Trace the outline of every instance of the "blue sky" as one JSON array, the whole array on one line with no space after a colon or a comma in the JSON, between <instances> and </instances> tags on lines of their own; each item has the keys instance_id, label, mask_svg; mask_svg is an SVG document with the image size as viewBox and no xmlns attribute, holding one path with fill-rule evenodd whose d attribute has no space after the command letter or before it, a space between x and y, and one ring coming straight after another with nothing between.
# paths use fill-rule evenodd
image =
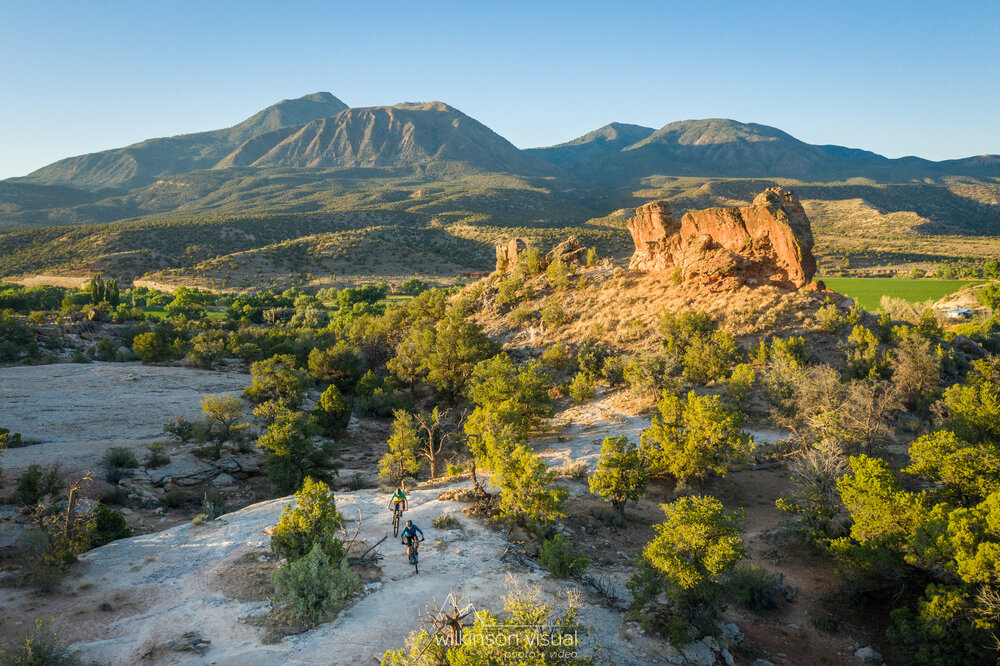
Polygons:
<instances>
[{"instance_id":1,"label":"blue sky","mask_svg":"<svg viewBox=\"0 0 1000 666\"><path fill-rule=\"evenodd\" d=\"M135 2L0 0L0 178L21 175L62 157L121 146L147 138L230 126L273 102L325 89L353 107L437 99L452 104L522 147L557 144L614 120L657 127L682 118L724 117L776 126L805 141L865 148L893 157L911 154L938 160L1000 151L1000 2L872 2L800 0L796 2L519 2L253 2Z\"/></svg>"}]
</instances>

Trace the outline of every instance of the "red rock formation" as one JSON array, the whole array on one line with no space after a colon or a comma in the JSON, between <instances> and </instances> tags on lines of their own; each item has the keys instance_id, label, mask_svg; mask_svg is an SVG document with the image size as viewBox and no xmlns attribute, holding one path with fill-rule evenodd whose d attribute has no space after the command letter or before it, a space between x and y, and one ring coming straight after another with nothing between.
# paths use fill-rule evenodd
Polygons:
<instances>
[{"instance_id":1,"label":"red rock formation","mask_svg":"<svg viewBox=\"0 0 1000 666\"><path fill-rule=\"evenodd\" d=\"M641 206L627 224L636 248L630 264L630 269L646 271L679 271L683 279L724 288L770 284L787 288L797 288L809 283L817 268L812 253L813 240L809 220L794 193L772 187L756 197L750 206L692 211L684 215L679 225L674 219L666 202L659 201Z\"/></svg>"},{"instance_id":2,"label":"red rock formation","mask_svg":"<svg viewBox=\"0 0 1000 666\"><path fill-rule=\"evenodd\" d=\"M516 266L519 254L528 248L525 240L521 238L514 238L506 243L495 246L496 258L496 265L495 270L501 272L505 272L512 269Z\"/></svg>"}]
</instances>

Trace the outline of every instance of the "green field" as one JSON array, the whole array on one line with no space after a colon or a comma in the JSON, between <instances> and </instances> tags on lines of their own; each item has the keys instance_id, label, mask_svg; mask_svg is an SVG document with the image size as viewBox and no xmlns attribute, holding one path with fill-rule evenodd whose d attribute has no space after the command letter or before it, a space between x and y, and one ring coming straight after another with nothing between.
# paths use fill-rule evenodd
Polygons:
<instances>
[{"instance_id":1,"label":"green field","mask_svg":"<svg viewBox=\"0 0 1000 666\"><path fill-rule=\"evenodd\" d=\"M860 305L870 311L881 310L880 301L883 294L911 302L919 302L931 299L937 300L970 284L984 282L980 280L909 279L891 278L835 277L823 278L816 277L823 281L828 288L852 298Z\"/></svg>"}]
</instances>

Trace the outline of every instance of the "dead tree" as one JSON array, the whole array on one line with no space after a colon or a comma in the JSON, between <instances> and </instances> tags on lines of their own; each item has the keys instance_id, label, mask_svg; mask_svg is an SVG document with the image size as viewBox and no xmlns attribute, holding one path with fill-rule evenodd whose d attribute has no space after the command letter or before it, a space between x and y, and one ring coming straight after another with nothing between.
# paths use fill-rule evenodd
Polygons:
<instances>
[{"instance_id":1,"label":"dead tree","mask_svg":"<svg viewBox=\"0 0 1000 666\"><path fill-rule=\"evenodd\" d=\"M425 435L425 440L420 455L428 461L431 479L438 478L438 465L447 446L457 435L457 429L452 429L446 432L444 423L448 416L450 410L445 410L442 414L436 406L430 413L414 414L414 418Z\"/></svg>"},{"instance_id":2,"label":"dead tree","mask_svg":"<svg viewBox=\"0 0 1000 666\"><path fill-rule=\"evenodd\" d=\"M451 646L460 647L462 643L466 617L475 612L475 608L471 602L467 602L461 597L451 592L445 601L445 609L440 608L435 600L431 602L425 612L427 617L424 624L429 627L431 635L445 634L449 637Z\"/></svg>"}]
</instances>

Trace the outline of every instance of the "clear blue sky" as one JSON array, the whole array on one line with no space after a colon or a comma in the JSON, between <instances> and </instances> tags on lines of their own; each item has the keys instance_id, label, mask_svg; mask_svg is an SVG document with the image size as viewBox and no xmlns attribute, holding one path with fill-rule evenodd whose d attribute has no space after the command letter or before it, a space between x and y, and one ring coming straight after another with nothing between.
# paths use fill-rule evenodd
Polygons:
<instances>
[{"instance_id":1,"label":"clear blue sky","mask_svg":"<svg viewBox=\"0 0 1000 666\"><path fill-rule=\"evenodd\" d=\"M0 178L21 175L59 158L125 145L142 139L230 126L273 102L325 89L353 107L437 99L452 104L522 147L558 144L613 120L657 127L681 118L724 117L776 126L807 142L839 144L873 150L892 157L910 154L936 159L1000 152L1000 1L931 1L663 2L433 2L334 2L98 1L0 0Z\"/></svg>"}]
</instances>

